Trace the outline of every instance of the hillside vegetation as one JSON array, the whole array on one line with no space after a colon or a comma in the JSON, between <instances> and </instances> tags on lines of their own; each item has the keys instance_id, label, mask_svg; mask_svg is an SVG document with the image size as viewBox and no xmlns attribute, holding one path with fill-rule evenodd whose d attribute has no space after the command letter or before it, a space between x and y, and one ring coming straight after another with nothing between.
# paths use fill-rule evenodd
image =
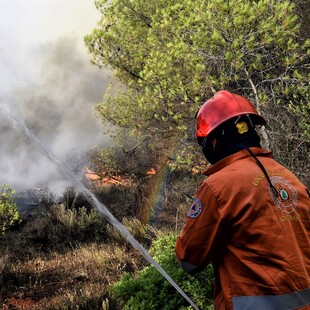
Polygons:
<instances>
[{"instance_id":1,"label":"hillside vegetation","mask_svg":"<svg viewBox=\"0 0 310 310\"><path fill-rule=\"evenodd\" d=\"M124 309L128 301L130 309L145 309L147 299L149 304L146 309L175 309L176 305L186 308L188 304L166 280L122 237L118 231L101 216L97 210L88 208L83 199L76 199L73 206L68 198L65 203L58 205L41 206L40 212L33 218L25 219L18 225L11 228L0 241L0 278L2 284L0 290L0 309ZM183 188L186 184L191 191L198 177L190 174L186 179L175 177L170 187L171 193L166 205L157 217L157 224L149 225L149 220L155 218L150 215L147 221L144 212L135 215L137 201L133 200L124 208L124 199L132 189L115 186L97 193L98 197L113 195L110 199L110 209L127 228L134 237L144 246L183 289L204 309L212 309L212 295L213 279L212 268L197 277L188 276L177 265L174 255L174 247L175 239L183 224L188 201L188 192ZM157 295L153 295L152 285L157 288ZM170 299L170 306L162 307ZM131 212L135 216L128 216ZM139 273L143 268L147 268Z\"/></svg>"},{"instance_id":2,"label":"hillside vegetation","mask_svg":"<svg viewBox=\"0 0 310 310\"><path fill-rule=\"evenodd\" d=\"M211 265L200 275L188 276L177 266L174 256L174 242L184 223L184 217L207 164L196 144L194 132L194 116L199 106L217 90L226 89L248 97L268 122L268 127L259 129L264 147L272 150L275 158L289 168L306 184L310 187L310 99L309 71L310 55L309 1L243 0L224 1L170 0L145 1L139 0L96 0L95 4L102 17L97 26L84 40L96 66L112 68L116 78L101 103L96 106L98 117L112 125L115 143L108 149L93 149L90 155L91 166L101 180L126 178L129 185L94 186L92 190L117 218L154 257L201 309L212 309L213 270ZM73 191L62 204L50 204L42 206L35 217L11 223L0 238L0 309L13 309L190 309L184 298L88 203Z\"/></svg>"},{"instance_id":3,"label":"hillside vegetation","mask_svg":"<svg viewBox=\"0 0 310 310\"><path fill-rule=\"evenodd\" d=\"M99 0L95 3L102 17L94 31L85 37L85 42L92 56L95 66L112 68L117 83L112 84L103 101L97 105L98 114L104 121L116 126L114 133L118 138L112 153L98 150L98 164L109 163L109 169L116 172L128 170L135 173L134 165L161 165L168 163L174 169L191 169L200 164L202 158L194 137L194 116L199 107L218 90L225 89L242 95L250 99L269 124L261 130L262 145L273 152L275 158L295 172L305 183L309 183L309 162L303 159L309 158L310 123L309 118L310 111L309 52L310 43L308 32L309 17L306 13L309 6L306 1L281 1L271 0L198 1L164 0L149 2L139 0L129 1L111 1ZM115 159L115 154L126 159L120 162Z\"/></svg>"}]
</instances>

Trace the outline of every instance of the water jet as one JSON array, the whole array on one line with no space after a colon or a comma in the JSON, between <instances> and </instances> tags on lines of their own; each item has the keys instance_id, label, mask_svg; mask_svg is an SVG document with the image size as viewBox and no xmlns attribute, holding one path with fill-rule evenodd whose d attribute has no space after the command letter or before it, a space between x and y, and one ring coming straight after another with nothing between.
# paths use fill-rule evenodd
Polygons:
<instances>
[{"instance_id":1,"label":"water jet","mask_svg":"<svg viewBox=\"0 0 310 310\"><path fill-rule=\"evenodd\" d=\"M99 201L93 193L84 186L74 173L70 170L66 164L60 161L48 145L38 139L34 133L28 128L21 117L13 114L7 109L3 107L0 107L0 112L21 130L25 133L30 140L38 145L43 154L51 161L55 164L57 168L62 175L70 180L73 184L101 214L104 218L108 220L134 248L140 252L142 256L156 268L162 275L178 292L183 298L185 298L194 309L199 310L195 304L166 272L152 257L148 252L130 233L125 226L120 223L113 215L104 204Z\"/></svg>"}]
</instances>

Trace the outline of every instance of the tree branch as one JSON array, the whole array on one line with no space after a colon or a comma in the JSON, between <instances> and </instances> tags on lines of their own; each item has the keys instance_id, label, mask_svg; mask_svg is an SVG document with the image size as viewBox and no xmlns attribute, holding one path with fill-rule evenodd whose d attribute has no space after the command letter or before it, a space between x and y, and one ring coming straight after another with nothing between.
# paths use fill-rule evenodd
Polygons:
<instances>
[{"instance_id":1,"label":"tree branch","mask_svg":"<svg viewBox=\"0 0 310 310\"><path fill-rule=\"evenodd\" d=\"M260 115L261 113L261 105L259 101L257 88L256 87L252 80L250 75L246 68L244 70L247 77L248 81L250 84L255 97L256 107L257 110ZM270 149L270 140L267 133L265 126L264 125L261 129L262 136L263 140L263 145L268 149Z\"/></svg>"}]
</instances>

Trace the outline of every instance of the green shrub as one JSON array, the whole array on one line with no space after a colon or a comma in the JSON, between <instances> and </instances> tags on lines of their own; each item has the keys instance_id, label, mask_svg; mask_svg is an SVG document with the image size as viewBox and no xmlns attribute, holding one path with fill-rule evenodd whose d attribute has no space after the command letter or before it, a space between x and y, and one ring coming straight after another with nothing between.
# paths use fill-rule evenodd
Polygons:
<instances>
[{"instance_id":1,"label":"green shrub","mask_svg":"<svg viewBox=\"0 0 310 310\"><path fill-rule=\"evenodd\" d=\"M48 210L37 217L30 220L23 226L21 231L22 233L20 242L27 244L26 248L30 250L32 248L43 250L44 252L65 250L81 243L85 243L105 240L105 230L106 222L97 210L93 209L89 211L84 207L77 209L67 209L64 204L50 206Z\"/></svg>"},{"instance_id":2,"label":"green shrub","mask_svg":"<svg viewBox=\"0 0 310 310\"><path fill-rule=\"evenodd\" d=\"M6 230L19 221L19 214L16 205L13 200L14 191L8 186L3 184L0 197L0 232L3 236L4 235Z\"/></svg>"},{"instance_id":3,"label":"green shrub","mask_svg":"<svg viewBox=\"0 0 310 310\"><path fill-rule=\"evenodd\" d=\"M105 232L105 221L98 211L95 209L88 210L84 207L70 209L66 209L66 205L62 204L60 205L56 205L52 207L47 215L53 223L53 227L46 227L49 231L49 238L52 238L54 235L54 241L58 242L60 241L65 242L66 241L70 243L73 241L78 242L83 242L92 241L100 239L104 236Z\"/></svg>"},{"instance_id":4,"label":"green shrub","mask_svg":"<svg viewBox=\"0 0 310 310\"><path fill-rule=\"evenodd\" d=\"M110 287L111 296L116 299L119 305L125 310L133 310L146 309L150 310L161 309L167 310L182 309L191 309L188 303L158 271L152 266L148 266L133 276L127 273L123 276L121 280ZM210 265L200 274L193 276L186 274L176 263L174 250L176 239L175 235L169 234L159 238L153 242L150 253L154 258L172 278L184 291L200 309L213 309L212 301L214 277L212 265Z\"/></svg>"},{"instance_id":5,"label":"green shrub","mask_svg":"<svg viewBox=\"0 0 310 310\"><path fill-rule=\"evenodd\" d=\"M150 237L148 233L149 225L145 224L138 219L136 218L127 218L125 217L122 221L122 223L127 229L134 238L140 243L145 244L145 243L150 241ZM123 246L128 245L129 247L129 243L128 240L123 237L123 236L117 228L110 224L106 225L106 230L109 241L113 243L113 244L117 244Z\"/></svg>"}]
</instances>

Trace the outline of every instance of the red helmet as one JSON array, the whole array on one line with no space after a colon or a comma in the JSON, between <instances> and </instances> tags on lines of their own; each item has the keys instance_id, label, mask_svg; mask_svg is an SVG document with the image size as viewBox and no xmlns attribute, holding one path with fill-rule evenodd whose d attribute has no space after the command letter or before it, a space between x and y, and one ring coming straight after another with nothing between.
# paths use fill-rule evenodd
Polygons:
<instances>
[{"instance_id":1,"label":"red helmet","mask_svg":"<svg viewBox=\"0 0 310 310\"><path fill-rule=\"evenodd\" d=\"M223 90L216 93L212 98L205 102L199 110L197 114L196 121L196 137L207 137L213 130L226 121L237 116L244 115L254 116L251 119L255 125L265 125L266 123L265 119L259 115L252 103L245 98L239 95L231 93Z\"/></svg>"}]
</instances>

